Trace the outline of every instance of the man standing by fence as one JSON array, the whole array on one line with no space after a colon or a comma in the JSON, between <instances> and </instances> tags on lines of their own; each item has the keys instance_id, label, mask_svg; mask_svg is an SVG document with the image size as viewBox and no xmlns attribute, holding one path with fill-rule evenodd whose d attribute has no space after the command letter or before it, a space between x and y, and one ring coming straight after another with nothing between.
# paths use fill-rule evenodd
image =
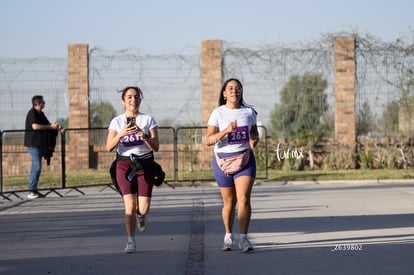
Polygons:
<instances>
[{"instance_id":1,"label":"man standing by fence","mask_svg":"<svg viewBox=\"0 0 414 275\"><path fill-rule=\"evenodd\" d=\"M47 131L50 130L55 130L59 129L59 123L50 123L43 111L45 104L43 96L39 95L32 96L32 107L27 114L26 118L25 127L24 145L28 148L28 151L31 156L32 161L29 179L29 190L28 199L34 199L43 195L38 192L38 184L42 166L42 157L45 157L49 162L54 150L56 142L57 131Z\"/></svg>"}]
</instances>

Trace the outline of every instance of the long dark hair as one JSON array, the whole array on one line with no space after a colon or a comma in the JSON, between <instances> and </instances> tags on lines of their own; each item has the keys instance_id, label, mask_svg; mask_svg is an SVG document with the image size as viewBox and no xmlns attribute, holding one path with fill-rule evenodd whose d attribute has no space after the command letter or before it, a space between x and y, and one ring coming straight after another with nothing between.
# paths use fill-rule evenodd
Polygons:
<instances>
[{"instance_id":1,"label":"long dark hair","mask_svg":"<svg viewBox=\"0 0 414 275\"><path fill-rule=\"evenodd\" d=\"M241 82L237 79L235 78L232 78L228 79L224 82L220 91L218 104L220 105L218 106L225 105L227 100L224 97L223 93L227 87L228 83L232 81L238 82L237 83L238 85L241 90L243 91L243 87ZM239 102L240 106L244 106L252 108L255 112L256 114L258 113L254 110L253 106L246 103L243 98L243 93L242 91L241 96Z\"/></svg>"}]
</instances>

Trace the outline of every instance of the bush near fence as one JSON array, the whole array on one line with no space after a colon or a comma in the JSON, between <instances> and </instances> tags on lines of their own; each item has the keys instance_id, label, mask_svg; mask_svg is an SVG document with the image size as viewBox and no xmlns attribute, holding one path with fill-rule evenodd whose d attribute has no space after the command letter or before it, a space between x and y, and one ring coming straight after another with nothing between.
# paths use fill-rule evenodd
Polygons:
<instances>
[{"instance_id":1,"label":"bush near fence","mask_svg":"<svg viewBox=\"0 0 414 275\"><path fill-rule=\"evenodd\" d=\"M274 149L269 152L269 169L297 170L332 170L330 171L345 169L407 169L414 168L414 138L401 139L386 137L377 138L369 137L359 137L355 148L339 144L336 140L327 138L322 138L315 141L311 141L307 139L294 139L289 141L276 139L269 139L269 146ZM287 154L290 158L281 158ZM296 151L301 153L295 153L291 153ZM279 152L276 151L279 147ZM304 157L298 157L299 155Z\"/></svg>"}]
</instances>

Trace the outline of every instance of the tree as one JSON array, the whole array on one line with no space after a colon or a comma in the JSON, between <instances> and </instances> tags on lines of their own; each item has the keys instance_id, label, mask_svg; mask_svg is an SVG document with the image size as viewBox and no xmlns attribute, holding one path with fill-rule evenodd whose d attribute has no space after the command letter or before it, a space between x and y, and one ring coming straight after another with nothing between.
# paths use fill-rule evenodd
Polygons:
<instances>
[{"instance_id":1,"label":"tree","mask_svg":"<svg viewBox=\"0 0 414 275\"><path fill-rule=\"evenodd\" d=\"M383 112L381 119L379 120L379 124L382 129L382 131L385 135L390 136L397 134L398 134L399 130L399 103L396 101L392 101L387 104L385 109Z\"/></svg>"},{"instance_id":2,"label":"tree","mask_svg":"<svg viewBox=\"0 0 414 275\"><path fill-rule=\"evenodd\" d=\"M90 127L94 128L95 127L107 127L114 116L116 116L116 112L113 106L108 102L103 101L101 102L93 102L91 103L89 108L90 114Z\"/></svg>"},{"instance_id":3,"label":"tree","mask_svg":"<svg viewBox=\"0 0 414 275\"><path fill-rule=\"evenodd\" d=\"M100 102L94 102L90 103L89 110L90 115L89 119L89 123L90 123L89 127L92 128L108 127L110 122L116 114L114 107L108 102L102 101ZM90 144L105 144L106 140L106 135L102 135L102 130L94 130L89 132Z\"/></svg>"},{"instance_id":4,"label":"tree","mask_svg":"<svg viewBox=\"0 0 414 275\"><path fill-rule=\"evenodd\" d=\"M58 117L57 122L61 127L66 129L66 127L67 129L69 124L68 122L68 118L59 118Z\"/></svg>"},{"instance_id":5,"label":"tree","mask_svg":"<svg viewBox=\"0 0 414 275\"><path fill-rule=\"evenodd\" d=\"M413 134L414 100L414 94L413 96L414 88L414 79L410 79L404 87L401 92L401 96L398 107L399 111L398 116L399 121L398 124L398 130L403 134L407 136L412 136Z\"/></svg>"},{"instance_id":6,"label":"tree","mask_svg":"<svg viewBox=\"0 0 414 275\"><path fill-rule=\"evenodd\" d=\"M368 135L373 132L377 130L375 124L376 126L374 115L371 110L368 103L366 102L365 101L358 113L357 117L357 121L356 130L357 136L362 135Z\"/></svg>"},{"instance_id":7,"label":"tree","mask_svg":"<svg viewBox=\"0 0 414 275\"><path fill-rule=\"evenodd\" d=\"M89 122L91 128L100 127L107 127L112 119L116 114L116 112L112 105L108 102L95 102L91 103L89 108L90 114L90 118ZM63 128L67 128L69 127L68 118L60 118L56 120Z\"/></svg>"},{"instance_id":8,"label":"tree","mask_svg":"<svg viewBox=\"0 0 414 275\"><path fill-rule=\"evenodd\" d=\"M283 133L287 137L309 137L307 136L320 137L326 132L323 116L328 108L326 97L324 91L327 87L327 81L323 79L321 74L307 73L302 76L296 75L292 75L289 80L280 92L280 104L276 103L273 111L271 115L271 121L273 128Z\"/></svg>"}]
</instances>

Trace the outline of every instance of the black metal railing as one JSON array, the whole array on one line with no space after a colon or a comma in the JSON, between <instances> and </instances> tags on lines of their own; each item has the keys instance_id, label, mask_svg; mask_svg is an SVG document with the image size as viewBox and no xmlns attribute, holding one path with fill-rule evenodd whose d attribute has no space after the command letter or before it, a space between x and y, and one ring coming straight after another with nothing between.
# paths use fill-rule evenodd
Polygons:
<instances>
[{"instance_id":1,"label":"black metal railing","mask_svg":"<svg viewBox=\"0 0 414 275\"><path fill-rule=\"evenodd\" d=\"M39 185L39 190L45 190L46 194L53 193L62 196L60 189L72 189L84 193L78 188L94 186L107 186L113 188L109 173L110 164L115 157L115 153L106 151L107 128L68 128L58 134L55 151L49 166L42 164L42 173ZM156 161L160 163L166 173L166 180L172 187L175 183L184 182L214 181L211 163L211 159L213 155L213 146L206 146L204 140L206 127L159 127L160 150L155 155ZM10 199L10 195L21 198L18 193L28 191L27 186L31 163L30 156L24 146L24 136L25 130L5 130L0 132L0 195L5 199ZM266 179L268 175L268 152L267 131L265 127L259 125L259 130L261 134L261 140L255 153L257 157L257 179Z\"/></svg>"}]
</instances>

